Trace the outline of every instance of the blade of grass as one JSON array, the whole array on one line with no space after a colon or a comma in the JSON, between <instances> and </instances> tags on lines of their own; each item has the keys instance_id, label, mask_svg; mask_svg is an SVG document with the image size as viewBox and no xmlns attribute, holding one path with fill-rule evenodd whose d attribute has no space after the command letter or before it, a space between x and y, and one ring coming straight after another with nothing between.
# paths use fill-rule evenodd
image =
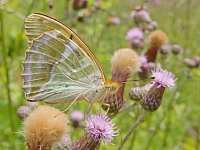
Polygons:
<instances>
[{"instance_id":1,"label":"blade of grass","mask_svg":"<svg viewBox=\"0 0 200 150\"><path fill-rule=\"evenodd\" d=\"M7 92L8 104L8 112L10 119L10 127L12 132L16 131L15 130L14 123L14 119L12 113L13 115L12 110L13 112L12 108L13 109L11 97L10 87L10 83L9 70L7 59L7 54L5 42L4 36L5 38L4 30L3 9L0 9L0 18L1 30L0 28L1 32L1 46L2 48L3 62L6 74L6 82L5 84Z\"/></svg>"}]
</instances>

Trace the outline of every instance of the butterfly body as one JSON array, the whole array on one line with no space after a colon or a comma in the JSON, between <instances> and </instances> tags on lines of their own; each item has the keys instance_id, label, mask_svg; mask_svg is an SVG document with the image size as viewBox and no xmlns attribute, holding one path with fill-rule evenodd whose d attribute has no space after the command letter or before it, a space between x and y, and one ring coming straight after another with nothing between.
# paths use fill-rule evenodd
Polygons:
<instances>
[{"instance_id":1,"label":"butterfly body","mask_svg":"<svg viewBox=\"0 0 200 150\"><path fill-rule=\"evenodd\" d=\"M78 99L86 98L91 102L95 101L100 100L106 91L114 90L113 87L117 87L117 83L116 85L106 80L102 69L99 63L96 58L90 50L78 36L78 35L62 24L54 19L50 17L40 14L30 14L25 21L26 34L28 38L29 49L26 52L26 56L23 62L23 67L24 69L22 75L24 82L23 87L25 91L25 97L30 101L36 101L40 100L44 101L48 103L59 103L73 100L77 98Z\"/></svg>"}]
</instances>

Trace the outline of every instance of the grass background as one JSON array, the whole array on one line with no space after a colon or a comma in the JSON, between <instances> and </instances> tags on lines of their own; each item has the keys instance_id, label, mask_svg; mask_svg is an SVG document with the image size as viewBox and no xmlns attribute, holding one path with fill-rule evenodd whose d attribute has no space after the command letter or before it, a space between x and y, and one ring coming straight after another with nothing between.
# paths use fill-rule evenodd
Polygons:
<instances>
[{"instance_id":1,"label":"grass background","mask_svg":"<svg viewBox=\"0 0 200 150\"><path fill-rule=\"evenodd\" d=\"M0 44L5 43L6 55L3 55L3 50L1 46L0 51L0 136L0 149L4 150L15 149L25 149L24 139L20 132L22 123L17 116L16 109L26 102L23 91L21 88L22 82L20 74L22 70L21 63L24 57L25 51L27 48L26 38L24 32L24 20L27 15L33 12L40 12L54 17L61 21L78 33L88 45L100 61L108 78L111 76L110 59L114 51L120 48L126 47L129 45L125 39L126 32L132 27L135 26L133 22L130 18L130 11L134 6L144 3L143 1L136 1L126 0L122 1L116 0L104 1L102 4L121 19L121 24L117 26L106 27L108 13L104 11L99 11L83 22L77 22L76 12L72 11L72 0L65 0L53 1L54 5L53 9L49 9L48 4L51 1L45 0L40 1L28 0L7 0L3 12L3 18L1 22L4 26L4 36L2 30L0 36ZM166 91L162 105L157 111L149 114L144 123L142 123L125 145L123 149L150 150L200 150L200 69L188 69L182 62L184 58L200 54L199 41L200 43L200 11L199 9L200 5L199 0L160 0L160 4L156 5L151 2L145 3L153 19L158 22L158 27L167 33L170 43L177 43L181 45L184 50L183 54L176 56L172 54L165 56L158 55L158 62L166 69L173 71L177 79L175 88ZM138 114L138 109L137 107L120 114L112 120L116 123L120 135L116 137L113 142L116 145L109 145L108 149L115 150L136 119ZM73 140L75 140L82 135L83 131L79 129L75 131L71 129L70 133ZM85 102L77 102L70 111L76 109L85 110L86 106ZM10 91L12 103L11 109L9 109L6 86L10 86ZM7 69L9 74L10 83L6 83L6 69ZM9 113L13 119L14 128L11 129ZM8 64L7 68L5 66L3 59L7 60ZM89 1L89 8L93 5L94 1ZM70 11L70 17L65 14ZM103 143L101 149L106 149ZM128 88L127 89L125 95L127 98ZM145 49L149 46L147 43ZM129 84L128 87L133 85Z\"/></svg>"}]
</instances>

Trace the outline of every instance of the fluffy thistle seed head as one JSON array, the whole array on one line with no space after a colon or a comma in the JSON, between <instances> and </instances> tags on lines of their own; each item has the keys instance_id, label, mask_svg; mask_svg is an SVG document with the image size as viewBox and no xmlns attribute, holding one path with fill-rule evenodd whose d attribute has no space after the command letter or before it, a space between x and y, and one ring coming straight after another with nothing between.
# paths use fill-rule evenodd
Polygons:
<instances>
[{"instance_id":1,"label":"fluffy thistle seed head","mask_svg":"<svg viewBox=\"0 0 200 150\"><path fill-rule=\"evenodd\" d=\"M56 143L60 141L66 130L67 126L67 119L66 115L59 110L55 108L48 106L40 106L34 110L26 119L24 123L24 134L27 145L29 150L50 149Z\"/></svg>"},{"instance_id":2,"label":"fluffy thistle seed head","mask_svg":"<svg viewBox=\"0 0 200 150\"><path fill-rule=\"evenodd\" d=\"M149 37L151 46L158 48L161 48L159 47L168 41L167 35L163 32L164 31L159 30L156 30L152 32Z\"/></svg>"},{"instance_id":3,"label":"fluffy thistle seed head","mask_svg":"<svg viewBox=\"0 0 200 150\"><path fill-rule=\"evenodd\" d=\"M122 48L124 49L120 49L114 53L114 54L111 61L112 65L112 71L115 75L115 73L120 74L124 74L124 73L129 75L134 73L138 71L139 71L139 65L140 67L139 62L140 64L139 59L139 58L136 52L132 50L127 48Z\"/></svg>"},{"instance_id":4,"label":"fluffy thistle seed head","mask_svg":"<svg viewBox=\"0 0 200 150\"><path fill-rule=\"evenodd\" d=\"M91 133L95 141L101 141L101 140L105 142L106 143L111 143L112 140L114 136L117 136L117 131L114 130L115 128L114 122L113 124L112 122L108 116L98 114L96 115L92 115L88 116L88 118L86 122L86 128L87 132Z\"/></svg>"}]
</instances>

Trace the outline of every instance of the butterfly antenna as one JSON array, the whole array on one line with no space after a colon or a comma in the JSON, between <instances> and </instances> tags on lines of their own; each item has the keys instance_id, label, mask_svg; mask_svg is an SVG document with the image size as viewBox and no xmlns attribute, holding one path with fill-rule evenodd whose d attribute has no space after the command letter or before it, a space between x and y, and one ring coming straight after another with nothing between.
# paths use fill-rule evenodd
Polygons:
<instances>
[{"instance_id":1,"label":"butterfly antenna","mask_svg":"<svg viewBox=\"0 0 200 150\"><path fill-rule=\"evenodd\" d=\"M142 79L130 80L124 81L119 83L124 83L133 82L144 81L148 80L152 80L154 78L145 78L147 79Z\"/></svg>"}]
</instances>

